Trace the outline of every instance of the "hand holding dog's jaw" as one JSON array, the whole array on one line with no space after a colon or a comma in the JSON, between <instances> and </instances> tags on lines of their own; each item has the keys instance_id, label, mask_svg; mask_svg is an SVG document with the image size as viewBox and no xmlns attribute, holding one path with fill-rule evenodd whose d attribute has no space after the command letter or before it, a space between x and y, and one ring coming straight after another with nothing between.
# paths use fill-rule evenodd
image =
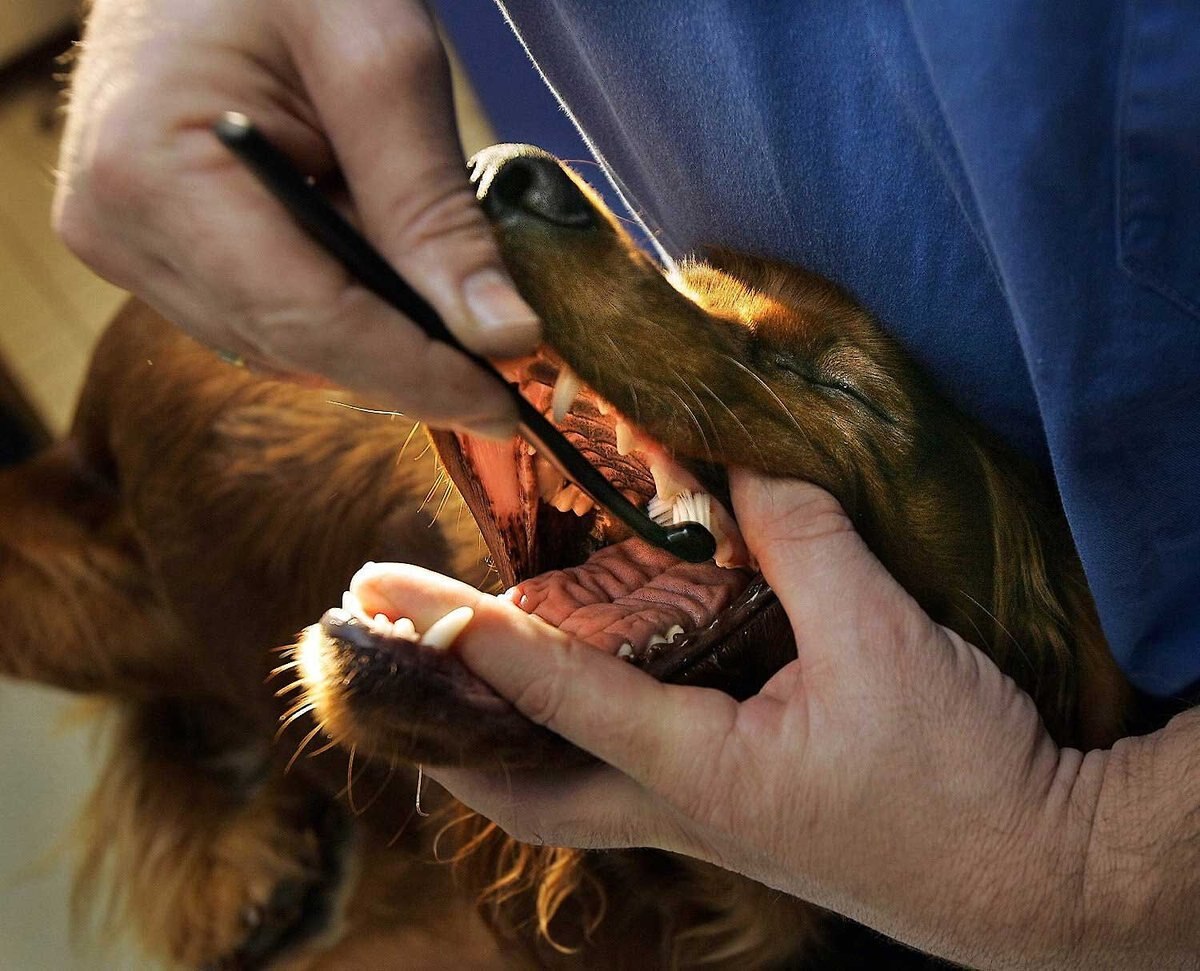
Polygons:
<instances>
[{"instance_id":1,"label":"hand holding dog's jaw","mask_svg":"<svg viewBox=\"0 0 1200 971\"><path fill-rule=\"evenodd\" d=\"M739 522L796 627L800 658L776 674L759 695L741 704L715 691L661 684L632 666L553 630L505 603L430 574L382 569L361 583L364 593L386 599L391 609L421 612L429 621L466 602L478 617L454 646L466 665L526 714L609 764L567 772L435 770L431 773L460 798L522 840L592 847L654 846L700 857L858 918L890 934L946 956L978 963L1013 946L1013 926L1030 935L1030 952L1052 953L1061 943L1050 901L1062 893L1080 845L1060 806L1045 796L1071 776L1074 763L1049 741L1032 703L978 651L929 621L867 551L834 501L815 487L736 475L733 480Z\"/></svg>"},{"instance_id":2,"label":"hand holding dog's jaw","mask_svg":"<svg viewBox=\"0 0 1200 971\"><path fill-rule=\"evenodd\" d=\"M539 321L512 287L467 179L455 132L444 53L425 5L414 2L243 4L220 0L95 0L74 81L55 206L55 224L68 245L105 277L139 294L205 344L272 371L325 375L343 386L375 393L416 417L496 435L512 433L516 415L505 391L466 359L429 339L351 281L332 259L322 254L218 144L208 126L229 108L245 112L307 172L321 178L343 174L350 191L342 200L388 259L431 301L462 341L479 353L504 356L530 351L539 339Z\"/></svg>"}]
</instances>

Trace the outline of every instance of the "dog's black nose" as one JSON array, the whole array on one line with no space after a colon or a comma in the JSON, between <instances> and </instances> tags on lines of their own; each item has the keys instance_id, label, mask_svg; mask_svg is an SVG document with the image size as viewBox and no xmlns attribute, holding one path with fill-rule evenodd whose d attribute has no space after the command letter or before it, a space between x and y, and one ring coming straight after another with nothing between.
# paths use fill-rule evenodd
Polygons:
<instances>
[{"instance_id":1,"label":"dog's black nose","mask_svg":"<svg viewBox=\"0 0 1200 971\"><path fill-rule=\"evenodd\" d=\"M514 217L529 217L566 228L587 229L597 224L594 209L578 187L552 155L526 150L517 153L509 146L498 146L480 153L473 161L480 188L480 201L488 215L498 222Z\"/></svg>"}]
</instances>

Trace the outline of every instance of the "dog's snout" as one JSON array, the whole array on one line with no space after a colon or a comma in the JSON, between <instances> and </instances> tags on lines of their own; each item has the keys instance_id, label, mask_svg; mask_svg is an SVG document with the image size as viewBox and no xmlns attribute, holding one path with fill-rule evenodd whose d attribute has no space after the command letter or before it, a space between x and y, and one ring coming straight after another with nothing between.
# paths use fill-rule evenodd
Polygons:
<instances>
[{"instance_id":1,"label":"dog's snout","mask_svg":"<svg viewBox=\"0 0 1200 971\"><path fill-rule=\"evenodd\" d=\"M594 209L574 181L552 156L543 153L527 154L522 153L496 159L479 156L475 161L487 167L479 176L481 204L491 218L500 221L515 217L532 218L558 226L573 229L587 229L597 224Z\"/></svg>"}]
</instances>

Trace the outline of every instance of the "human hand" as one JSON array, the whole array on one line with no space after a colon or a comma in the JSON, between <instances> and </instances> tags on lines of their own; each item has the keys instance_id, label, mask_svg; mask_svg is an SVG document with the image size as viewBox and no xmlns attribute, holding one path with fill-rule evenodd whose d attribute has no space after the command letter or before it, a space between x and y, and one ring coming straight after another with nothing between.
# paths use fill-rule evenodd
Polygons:
<instances>
[{"instance_id":1,"label":"human hand","mask_svg":"<svg viewBox=\"0 0 1200 971\"><path fill-rule=\"evenodd\" d=\"M795 627L799 658L779 672L758 695L740 704L717 691L660 684L630 665L571 639L510 604L424 571L375 567L359 594L425 626L454 606L472 604L476 617L455 645L467 665L527 714L608 764L566 773L431 771L452 793L523 841L587 847L654 846L707 860L850 916L933 953L979 965L1013 953L1057 956L1066 938L1083 846L1073 845L1061 823L1079 753L1060 752L1045 733L1032 702L981 653L929 619L869 552L834 499L814 486L735 473L731 480L739 524Z\"/></svg>"},{"instance_id":2,"label":"human hand","mask_svg":"<svg viewBox=\"0 0 1200 971\"><path fill-rule=\"evenodd\" d=\"M378 393L418 417L498 436L512 432L516 415L507 391L460 354L426 336L350 279L340 266L316 247L213 136L209 127L225 109L244 111L306 172L320 179L342 174L349 191L342 208L439 312L464 344L481 355L508 356L529 351L540 337L538 320L513 289L467 179L456 136L446 58L430 15L417 0L258 0L94 0L74 81L55 203L55 224L66 243L103 276L139 294L202 342L274 371L320 374L347 387Z\"/></svg>"}]
</instances>

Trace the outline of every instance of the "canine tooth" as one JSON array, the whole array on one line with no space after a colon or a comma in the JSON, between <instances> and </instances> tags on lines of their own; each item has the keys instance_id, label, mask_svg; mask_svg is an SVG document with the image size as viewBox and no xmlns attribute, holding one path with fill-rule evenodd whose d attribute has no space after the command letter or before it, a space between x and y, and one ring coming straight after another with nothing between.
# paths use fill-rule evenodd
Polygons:
<instances>
[{"instance_id":1,"label":"canine tooth","mask_svg":"<svg viewBox=\"0 0 1200 971\"><path fill-rule=\"evenodd\" d=\"M616 446L618 454L622 456L628 456L634 449L634 445L635 437L632 429L625 421L617 421L615 426Z\"/></svg>"},{"instance_id":2,"label":"canine tooth","mask_svg":"<svg viewBox=\"0 0 1200 971\"><path fill-rule=\"evenodd\" d=\"M660 460L651 463L650 470L659 496L668 501L672 500L686 489L686 484L676 479L666 462Z\"/></svg>"},{"instance_id":3,"label":"canine tooth","mask_svg":"<svg viewBox=\"0 0 1200 971\"><path fill-rule=\"evenodd\" d=\"M410 618L404 617L400 617L393 623L393 630L394 636L400 637L409 640L417 640L417 634L414 623Z\"/></svg>"},{"instance_id":4,"label":"canine tooth","mask_svg":"<svg viewBox=\"0 0 1200 971\"><path fill-rule=\"evenodd\" d=\"M684 630L681 625L674 625L666 631L665 636L668 642L673 642L675 638L683 634Z\"/></svg>"},{"instance_id":5,"label":"canine tooth","mask_svg":"<svg viewBox=\"0 0 1200 971\"><path fill-rule=\"evenodd\" d=\"M623 642L620 646L617 652L617 657L624 658L628 658L633 656L633 645L629 642Z\"/></svg>"},{"instance_id":6,"label":"canine tooth","mask_svg":"<svg viewBox=\"0 0 1200 971\"><path fill-rule=\"evenodd\" d=\"M562 422L569 411L580 391L582 383L578 376L568 367L564 365L558 375L552 394L552 414L556 422Z\"/></svg>"},{"instance_id":7,"label":"canine tooth","mask_svg":"<svg viewBox=\"0 0 1200 971\"><path fill-rule=\"evenodd\" d=\"M362 604L357 595L349 591L345 591L342 596L342 609L357 617L355 618L365 619L366 615Z\"/></svg>"},{"instance_id":8,"label":"canine tooth","mask_svg":"<svg viewBox=\"0 0 1200 971\"><path fill-rule=\"evenodd\" d=\"M560 512L566 512L572 509L577 500L582 494L578 488L572 484L568 484L552 499L550 504Z\"/></svg>"},{"instance_id":9,"label":"canine tooth","mask_svg":"<svg viewBox=\"0 0 1200 971\"><path fill-rule=\"evenodd\" d=\"M564 478L546 459L539 455L535 459L534 463L540 497L549 502L559 493L565 484Z\"/></svg>"},{"instance_id":10,"label":"canine tooth","mask_svg":"<svg viewBox=\"0 0 1200 971\"><path fill-rule=\"evenodd\" d=\"M341 623L349 621L353 616L351 612L341 607L333 607L326 612L326 616L331 620Z\"/></svg>"},{"instance_id":11,"label":"canine tooth","mask_svg":"<svg viewBox=\"0 0 1200 971\"><path fill-rule=\"evenodd\" d=\"M421 643L425 646L441 650L449 649L470 623L474 615L473 609L468 606L462 606L452 610L434 623L421 637Z\"/></svg>"}]
</instances>

